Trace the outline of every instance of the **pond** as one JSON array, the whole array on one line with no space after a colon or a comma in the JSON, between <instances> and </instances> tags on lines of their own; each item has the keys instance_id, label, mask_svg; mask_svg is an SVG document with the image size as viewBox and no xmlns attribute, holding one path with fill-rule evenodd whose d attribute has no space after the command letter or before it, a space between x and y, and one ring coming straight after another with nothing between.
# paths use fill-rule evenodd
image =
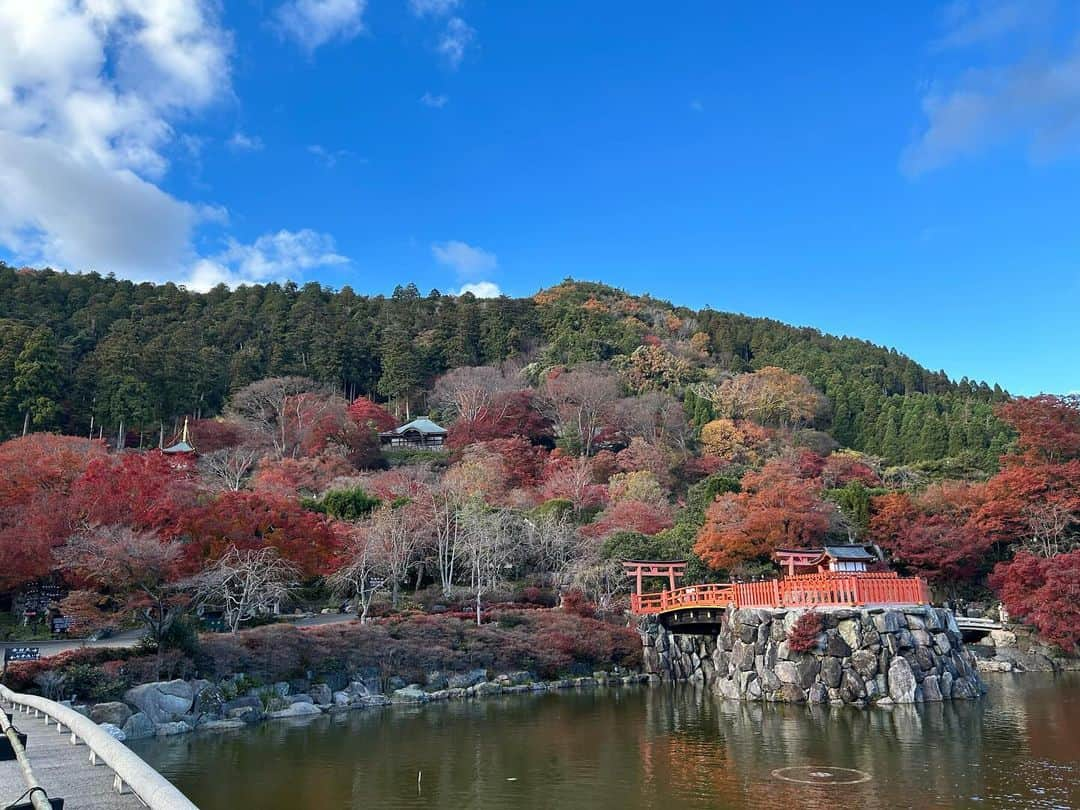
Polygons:
<instances>
[{"instance_id":1,"label":"pond","mask_svg":"<svg viewBox=\"0 0 1080 810\"><path fill-rule=\"evenodd\" d=\"M197 734L132 743L132 747L205 810L313 808L655 808L912 808L1080 807L1080 673L1055 675L987 675L989 693L983 700L870 710L724 702L693 686L631 687L504 697L457 703L349 712L315 719L274 721L243 731Z\"/></svg>"}]
</instances>

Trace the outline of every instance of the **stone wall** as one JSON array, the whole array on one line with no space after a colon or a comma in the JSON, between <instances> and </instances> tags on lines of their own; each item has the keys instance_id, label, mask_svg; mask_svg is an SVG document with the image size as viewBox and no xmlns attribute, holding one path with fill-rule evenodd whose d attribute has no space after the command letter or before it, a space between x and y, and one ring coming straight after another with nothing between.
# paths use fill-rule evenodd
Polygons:
<instances>
[{"instance_id":1,"label":"stone wall","mask_svg":"<svg viewBox=\"0 0 1080 810\"><path fill-rule=\"evenodd\" d=\"M701 682L726 699L876 705L975 698L985 692L970 651L966 650L951 613L943 609L922 607L903 609L820 609L823 630L814 649L800 654L789 649L788 635L803 610L743 609L728 611L715 636L673 634L653 619L644 619L638 628L643 640L645 670L665 681Z\"/></svg>"}]
</instances>

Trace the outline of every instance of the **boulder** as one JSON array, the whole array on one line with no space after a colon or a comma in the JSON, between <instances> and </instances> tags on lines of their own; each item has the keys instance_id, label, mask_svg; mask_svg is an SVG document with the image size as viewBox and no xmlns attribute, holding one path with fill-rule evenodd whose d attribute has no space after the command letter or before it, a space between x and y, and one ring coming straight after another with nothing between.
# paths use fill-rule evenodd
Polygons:
<instances>
[{"instance_id":1,"label":"boulder","mask_svg":"<svg viewBox=\"0 0 1080 810\"><path fill-rule=\"evenodd\" d=\"M366 707L390 705L392 701L384 695L367 695L356 699L358 705Z\"/></svg>"},{"instance_id":2,"label":"boulder","mask_svg":"<svg viewBox=\"0 0 1080 810\"><path fill-rule=\"evenodd\" d=\"M994 646L999 648L1008 647L1015 647L1017 644L1017 636L1013 632L1001 629L992 629L989 634L990 638L993 640Z\"/></svg>"},{"instance_id":3,"label":"boulder","mask_svg":"<svg viewBox=\"0 0 1080 810\"><path fill-rule=\"evenodd\" d=\"M828 689L823 683L819 682L813 685L809 690L808 700L810 703L821 704L828 702L829 698Z\"/></svg>"},{"instance_id":4,"label":"boulder","mask_svg":"<svg viewBox=\"0 0 1080 810\"><path fill-rule=\"evenodd\" d=\"M255 724L260 722L264 719L265 715L261 707L241 706L227 711L228 719L240 720L246 724Z\"/></svg>"},{"instance_id":5,"label":"boulder","mask_svg":"<svg viewBox=\"0 0 1080 810\"><path fill-rule=\"evenodd\" d=\"M801 680L798 668L795 663L788 661L782 661L777 663L774 671L781 684L798 684ZM766 669L765 672L773 672L773 670Z\"/></svg>"},{"instance_id":6,"label":"boulder","mask_svg":"<svg viewBox=\"0 0 1080 810\"><path fill-rule=\"evenodd\" d=\"M119 731L132 715L132 711L124 702L115 701L96 704L89 709L89 718L100 725L108 724L114 726Z\"/></svg>"},{"instance_id":7,"label":"boulder","mask_svg":"<svg viewBox=\"0 0 1080 810\"><path fill-rule=\"evenodd\" d=\"M923 614L910 613L906 614L907 625L909 629L913 631L918 630L926 630L926 623Z\"/></svg>"},{"instance_id":8,"label":"boulder","mask_svg":"<svg viewBox=\"0 0 1080 810\"><path fill-rule=\"evenodd\" d=\"M902 629L906 629L906 625L903 614L897 611L892 610L888 610L880 614L875 615L873 619L875 626L879 633L897 633Z\"/></svg>"},{"instance_id":9,"label":"boulder","mask_svg":"<svg viewBox=\"0 0 1080 810\"><path fill-rule=\"evenodd\" d=\"M810 688L814 683L820 671L821 663L817 657L812 655L806 655L801 657L797 664L798 672L798 682L800 687L805 690Z\"/></svg>"},{"instance_id":10,"label":"boulder","mask_svg":"<svg viewBox=\"0 0 1080 810\"><path fill-rule=\"evenodd\" d=\"M124 731L120 727L113 723L108 722L104 722L98 724L101 729L120 742L126 741L127 737Z\"/></svg>"},{"instance_id":11,"label":"boulder","mask_svg":"<svg viewBox=\"0 0 1080 810\"><path fill-rule=\"evenodd\" d=\"M364 681L351 681L345 690L351 697L357 697L372 694L373 690L370 689Z\"/></svg>"},{"instance_id":12,"label":"boulder","mask_svg":"<svg viewBox=\"0 0 1080 810\"><path fill-rule=\"evenodd\" d=\"M839 620L837 630L838 634L851 649L856 649L859 645L861 627L860 622L855 618Z\"/></svg>"},{"instance_id":13,"label":"boulder","mask_svg":"<svg viewBox=\"0 0 1080 810\"><path fill-rule=\"evenodd\" d=\"M833 656L841 658L849 656L852 652L851 648L845 639L841 637L838 631L828 630L826 633L826 651L829 656Z\"/></svg>"},{"instance_id":14,"label":"boulder","mask_svg":"<svg viewBox=\"0 0 1080 810\"><path fill-rule=\"evenodd\" d=\"M215 731L236 730L245 728L245 723L239 720L212 720L202 723L199 727L200 730Z\"/></svg>"},{"instance_id":15,"label":"boulder","mask_svg":"<svg viewBox=\"0 0 1080 810\"><path fill-rule=\"evenodd\" d=\"M174 721L175 717L186 714L191 710L195 693L190 684L180 679L166 682L154 682L140 685L128 690L124 696L124 701L148 716L156 724Z\"/></svg>"},{"instance_id":16,"label":"boulder","mask_svg":"<svg viewBox=\"0 0 1080 810\"><path fill-rule=\"evenodd\" d=\"M243 696L232 700L224 702L221 706L221 714L226 715L230 715L236 710L244 708L248 708L262 710L262 702L260 698L253 696Z\"/></svg>"},{"instance_id":17,"label":"boulder","mask_svg":"<svg viewBox=\"0 0 1080 810\"><path fill-rule=\"evenodd\" d=\"M350 705L352 697L348 692L342 690L333 693L332 698L333 705L339 707L346 707Z\"/></svg>"},{"instance_id":18,"label":"boulder","mask_svg":"<svg viewBox=\"0 0 1080 810\"><path fill-rule=\"evenodd\" d=\"M902 657L896 657L890 662L888 672L888 692L891 699L897 703L915 703L915 691L918 685L913 671L907 660Z\"/></svg>"},{"instance_id":19,"label":"boulder","mask_svg":"<svg viewBox=\"0 0 1080 810\"><path fill-rule=\"evenodd\" d=\"M943 700L943 696L941 690L938 676L934 675L929 675L923 680L922 687L923 699L928 702L938 702Z\"/></svg>"},{"instance_id":20,"label":"boulder","mask_svg":"<svg viewBox=\"0 0 1080 810\"><path fill-rule=\"evenodd\" d=\"M732 655L736 668L740 671L746 672L754 669L755 659L754 645L745 643L740 640L735 642Z\"/></svg>"},{"instance_id":21,"label":"boulder","mask_svg":"<svg viewBox=\"0 0 1080 810\"><path fill-rule=\"evenodd\" d=\"M155 732L156 736L173 736L173 735L190 733L193 729L191 725L183 721L175 721L161 724L157 726Z\"/></svg>"},{"instance_id":22,"label":"boulder","mask_svg":"<svg viewBox=\"0 0 1080 810\"><path fill-rule=\"evenodd\" d=\"M155 725L145 713L137 712L130 716L123 726L123 731L127 740L141 739L153 736L155 733Z\"/></svg>"},{"instance_id":23,"label":"boulder","mask_svg":"<svg viewBox=\"0 0 1080 810\"><path fill-rule=\"evenodd\" d=\"M305 704L314 705L314 700L309 694L291 694L284 698L290 706L293 705L303 703Z\"/></svg>"},{"instance_id":24,"label":"boulder","mask_svg":"<svg viewBox=\"0 0 1080 810\"><path fill-rule=\"evenodd\" d=\"M866 693L865 685L862 678L852 669L845 669L842 676L840 688L841 699L848 703L853 703L865 697Z\"/></svg>"},{"instance_id":25,"label":"boulder","mask_svg":"<svg viewBox=\"0 0 1080 810\"><path fill-rule=\"evenodd\" d=\"M776 700L789 703L801 703L806 701L806 696L802 689L796 684L785 683L776 694Z\"/></svg>"},{"instance_id":26,"label":"boulder","mask_svg":"<svg viewBox=\"0 0 1080 810\"><path fill-rule=\"evenodd\" d=\"M820 673L821 680L828 688L835 688L839 687L842 675L842 666L840 658L828 656L822 659Z\"/></svg>"},{"instance_id":27,"label":"boulder","mask_svg":"<svg viewBox=\"0 0 1080 810\"><path fill-rule=\"evenodd\" d=\"M487 681L487 672L483 669L475 669L465 673L454 674L447 677L447 688L467 688Z\"/></svg>"},{"instance_id":28,"label":"boulder","mask_svg":"<svg viewBox=\"0 0 1080 810\"><path fill-rule=\"evenodd\" d=\"M873 652L864 649L854 650L851 656L851 667L864 679L871 678L876 675L878 667L878 662L877 657Z\"/></svg>"},{"instance_id":29,"label":"boulder","mask_svg":"<svg viewBox=\"0 0 1080 810\"><path fill-rule=\"evenodd\" d=\"M923 629L914 629L910 631L915 644L918 646L928 646L932 643L930 633Z\"/></svg>"},{"instance_id":30,"label":"boulder","mask_svg":"<svg viewBox=\"0 0 1080 810\"><path fill-rule=\"evenodd\" d=\"M428 701L427 693L421 688L419 684L412 684L392 691L392 702L415 703L420 703Z\"/></svg>"},{"instance_id":31,"label":"boulder","mask_svg":"<svg viewBox=\"0 0 1080 810\"><path fill-rule=\"evenodd\" d=\"M282 718L308 716L318 715L321 714L321 710L310 702L295 702L282 709L268 713L267 716L271 718Z\"/></svg>"},{"instance_id":32,"label":"boulder","mask_svg":"<svg viewBox=\"0 0 1080 810\"><path fill-rule=\"evenodd\" d=\"M193 704L192 713L199 715L204 714L218 716L223 715L223 707L226 702L224 694L220 688L211 684L207 684L197 690Z\"/></svg>"},{"instance_id":33,"label":"boulder","mask_svg":"<svg viewBox=\"0 0 1080 810\"><path fill-rule=\"evenodd\" d=\"M330 705L333 701L333 694L326 683L312 685L309 691L313 702L318 705L323 706Z\"/></svg>"}]
</instances>

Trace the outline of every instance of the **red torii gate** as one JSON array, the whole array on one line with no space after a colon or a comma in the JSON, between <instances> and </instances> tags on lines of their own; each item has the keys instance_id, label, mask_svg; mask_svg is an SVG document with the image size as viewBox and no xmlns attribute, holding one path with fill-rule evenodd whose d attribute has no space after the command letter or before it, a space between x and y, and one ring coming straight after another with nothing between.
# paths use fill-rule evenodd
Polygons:
<instances>
[{"instance_id":1,"label":"red torii gate","mask_svg":"<svg viewBox=\"0 0 1080 810\"><path fill-rule=\"evenodd\" d=\"M642 587L644 577L663 577L669 580L669 590L674 591L676 587L676 581L684 576L687 565L687 561L624 561L623 566L628 576L636 578L636 595L640 596L643 592Z\"/></svg>"}]
</instances>

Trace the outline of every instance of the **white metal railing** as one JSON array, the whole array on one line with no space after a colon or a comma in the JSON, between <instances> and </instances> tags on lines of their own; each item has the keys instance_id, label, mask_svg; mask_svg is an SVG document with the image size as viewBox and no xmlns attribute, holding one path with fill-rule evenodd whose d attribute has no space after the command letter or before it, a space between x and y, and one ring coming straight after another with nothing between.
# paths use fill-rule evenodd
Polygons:
<instances>
[{"instance_id":1,"label":"white metal railing","mask_svg":"<svg viewBox=\"0 0 1080 810\"><path fill-rule=\"evenodd\" d=\"M84 715L58 703L41 697L14 692L0 684L0 699L12 704L23 711L45 714L46 722L55 721L59 733L70 732L72 744L85 743L90 751L89 760L92 766L101 761L115 773L114 785L119 793L126 786L151 810L199 810L196 806L172 784L125 745L113 737Z\"/></svg>"}]
</instances>

